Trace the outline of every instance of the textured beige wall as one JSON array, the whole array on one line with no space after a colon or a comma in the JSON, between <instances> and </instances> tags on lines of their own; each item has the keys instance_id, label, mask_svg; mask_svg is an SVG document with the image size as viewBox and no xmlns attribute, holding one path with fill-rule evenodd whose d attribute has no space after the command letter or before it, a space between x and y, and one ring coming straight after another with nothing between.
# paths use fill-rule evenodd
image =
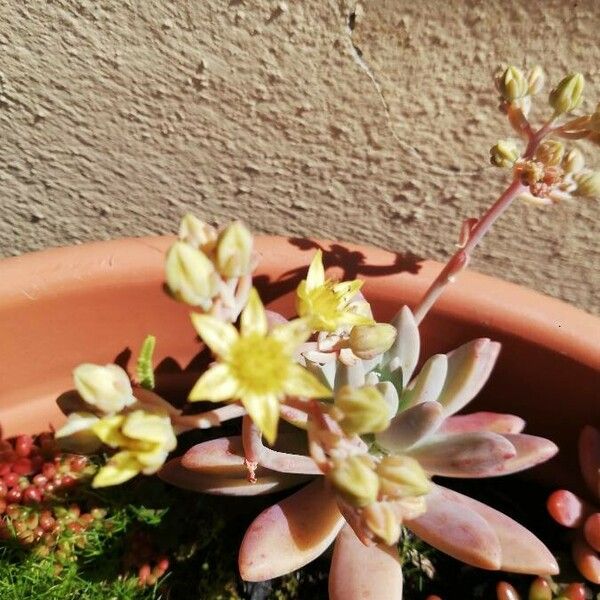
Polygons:
<instances>
[{"instance_id":1,"label":"textured beige wall","mask_svg":"<svg viewBox=\"0 0 600 600\"><path fill-rule=\"evenodd\" d=\"M490 78L498 62L544 63L555 81L568 70L582 70L588 81L587 108L600 96L600 4L595 0L516 1L398 0L363 2L320 0L280 2L261 0L3 0L0 7L0 254L9 255L46 247L112 237L173 231L179 216L187 209L221 222L235 215L248 219L260 231L321 236L371 243L442 260L453 247L460 219L477 214L501 188L502 176L487 164L489 145L509 133L496 109ZM599 286L598 207L587 201L545 209L516 205L477 254L472 267L520 282L598 312L597 290ZM356 11L352 30L349 16Z\"/></svg>"}]
</instances>

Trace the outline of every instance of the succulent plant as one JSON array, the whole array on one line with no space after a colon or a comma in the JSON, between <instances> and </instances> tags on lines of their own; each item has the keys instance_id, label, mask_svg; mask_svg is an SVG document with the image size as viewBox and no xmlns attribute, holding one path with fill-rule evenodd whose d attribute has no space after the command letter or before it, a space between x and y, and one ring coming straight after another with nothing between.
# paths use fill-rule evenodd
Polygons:
<instances>
[{"instance_id":1,"label":"succulent plant","mask_svg":"<svg viewBox=\"0 0 600 600\"><path fill-rule=\"evenodd\" d=\"M591 502L567 490L557 490L548 498L547 505L549 513L560 524L574 530L572 549L573 560L584 577L593 583L600 584L600 430L587 425L580 433L578 448L581 473L584 481L589 491Z\"/></svg>"}]
</instances>

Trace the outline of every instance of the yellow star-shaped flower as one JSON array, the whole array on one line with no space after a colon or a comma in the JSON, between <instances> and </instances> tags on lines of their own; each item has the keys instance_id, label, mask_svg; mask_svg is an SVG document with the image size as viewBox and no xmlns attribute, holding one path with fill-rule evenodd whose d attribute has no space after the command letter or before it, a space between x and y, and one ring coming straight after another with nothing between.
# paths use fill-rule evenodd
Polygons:
<instances>
[{"instance_id":1,"label":"yellow star-shaped flower","mask_svg":"<svg viewBox=\"0 0 600 600\"><path fill-rule=\"evenodd\" d=\"M318 249L309 267L307 278L300 283L297 289L297 309L299 316L308 318L312 331L325 331L332 332L343 326L370 325L375 322L372 318L357 311L358 305L350 302L362 286L363 282L359 280L340 282L336 283L330 280L326 280L322 257L322 251Z\"/></svg>"},{"instance_id":2,"label":"yellow star-shaped flower","mask_svg":"<svg viewBox=\"0 0 600 600\"><path fill-rule=\"evenodd\" d=\"M199 378L188 396L190 401L240 401L270 444L275 441L281 401L286 395L320 398L332 396L332 392L318 381L314 376L294 360L294 352L311 334L310 326L305 319L297 319L275 327L269 332L264 308L256 290L252 289L248 302L241 315L240 332L232 325L209 315L193 314L191 318L195 328L202 339L218 358L217 362Z\"/></svg>"}]
</instances>

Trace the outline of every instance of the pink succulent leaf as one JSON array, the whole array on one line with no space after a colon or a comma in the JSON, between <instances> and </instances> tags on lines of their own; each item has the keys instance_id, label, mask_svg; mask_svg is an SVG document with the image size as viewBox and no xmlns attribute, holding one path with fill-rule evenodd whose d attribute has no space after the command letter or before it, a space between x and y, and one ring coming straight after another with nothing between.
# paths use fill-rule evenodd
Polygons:
<instances>
[{"instance_id":1,"label":"pink succulent leaf","mask_svg":"<svg viewBox=\"0 0 600 600\"><path fill-rule=\"evenodd\" d=\"M551 441L541 437L520 433L518 434L504 434L504 438L508 440L516 449L516 455L503 463L501 472L498 475L510 474L525 470L544 462L553 457L558 451L558 447Z\"/></svg>"},{"instance_id":2,"label":"pink succulent leaf","mask_svg":"<svg viewBox=\"0 0 600 600\"><path fill-rule=\"evenodd\" d=\"M585 482L596 499L600 500L600 431L590 426L585 426L582 431L579 438L579 458L581 471Z\"/></svg>"},{"instance_id":3,"label":"pink succulent leaf","mask_svg":"<svg viewBox=\"0 0 600 600\"><path fill-rule=\"evenodd\" d=\"M288 322L287 318L286 318L278 312L267 309L266 308L265 313L269 329Z\"/></svg>"},{"instance_id":4,"label":"pink succulent leaf","mask_svg":"<svg viewBox=\"0 0 600 600\"><path fill-rule=\"evenodd\" d=\"M233 437L220 438L198 444L186 452L181 461L182 466L190 470L203 473L243 477L247 470L241 436L231 436ZM308 474L321 474L320 470L311 458L305 455L280 452L262 445L258 464L264 468L257 471L258 475L266 469L283 473ZM283 444L293 445L296 436L292 435L281 434L279 442Z\"/></svg>"},{"instance_id":5,"label":"pink succulent leaf","mask_svg":"<svg viewBox=\"0 0 600 600\"><path fill-rule=\"evenodd\" d=\"M397 414L391 421L387 429L375 435L377 442L382 448L394 452L401 452L424 439L438 428L443 419L443 408L438 402L422 402Z\"/></svg>"},{"instance_id":6,"label":"pink succulent leaf","mask_svg":"<svg viewBox=\"0 0 600 600\"><path fill-rule=\"evenodd\" d=\"M255 483L250 483L246 477L231 477L205 474L192 471L182 466L179 458L175 458L166 463L158 473L159 477L166 482L181 488L214 495L249 496L268 494L295 486L307 480L304 476L271 472L267 474L257 473L257 479Z\"/></svg>"},{"instance_id":7,"label":"pink succulent leaf","mask_svg":"<svg viewBox=\"0 0 600 600\"><path fill-rule=\"evenodd\" d=\"M596 512L589 516L586 521L583 530L586 541L596 552L600 552L600 512Z\"/></svg>"},{"instance_id":8,"label":"pink succulent leaf","mask_svg":"<svg viewBox=\"0 0 600 600\"><path fill-rule=\"evenodd\" d=\"M438 354L429 358L423 366L417 376L408 384L403 392L401 400L402 409L411 407L423 402L431 402L437 400L444 386L446 378L448 366L448 360L446 355L442 354Z\"/></svg>"},{"instance_id":9,"label":"pink succulent leaf","mask_svg":"<svg viewBox=\"0 0 600 600\"><path fill-rule=\"evenodd\" d=\"M352 528L346 525L338 535L335 543L329 577L329 600L402 600L403 578L401 566L396 548L376 545L366 546L357 538Z\"/></svg>"},{"instance_id":10,"label":"pink succulent leaf","mask_svg":"<svg viewBox=\"0 0 600 600\"><path fill-rule=\"evenodd\" d=\"M483 503L446 488L442 488L442 494L445 499L463 506L467 510L472 510L480 515L494 531L500 543L501 549L501 562L500 569L511 572L518 573L540 575L554 575L558 573L558 565L553 555L540 540L524 527L509 517Z\"/></svg>"},{"instance_id":11,"label":"pink succulent leaf","mask_svg":"<svg viewBox=\"0 0 600 600\"><path fill-rule=\"evenodd\" d=\"M329 388L333 389L336 376L336 362L332 361L321 364L321 363L306 359L305 364L306 368L324 385Z\"/></svg>"},{"instance_id":12,"label":"pink succulent leaf","mask_svg":"<svg viewBox=\"0 0 600 600\"><path fill-rule=\"evenodd\" d=\"M304 429L307 427L308 421L308 417L307 413L299 409L283 404L280 407L280 414L281 418L288 422L296 427Z\"/></svg>"},{"instance_id":13,"label":"pink succulent leaf","mask_svg":"<svg viewBox=\"0 0 600 600\"><path fill-rule=\"evenodd\" d=\"M333 541L345 522L337 506L335 495L326 484L324 478L317 478L307 486L264 511L252 523L244 536L239 553L239 568L242 579L249 581L262 581L281 576L304 566L322 554Z\"/></svg>"},{"instance_id":14,"label":"pink succulent leaf","mask_svg":"<svg viewBox=\"0 0 600 600\"><path fill-rule=\"evenodd\" d=\"M361 360L357 360L356 362L350 365L345 364L339 361L337 363L337 369L336 367L333 389L337 390L346 385L353 387L362 387L365 383L365 373L364 366Z\"/></svg>"},{"instance_id":15,"label":"pink succulent leaf","mask_svg":"<svg viewBox=\"0 0 600 600\"><path fill-rule=\"evenodd\" d=\"M593 512L592 506L568 490L557 490L550 495L547 501L547 508L549 513L556 522L565 527L572 528L580 527L588 516Z\"/></svg>"},{"instance_id":16,"label":"pink succulent leaf","mask_svg":"<svg viewBox=\"0 0 600 600\"><path fill-rule=\"evenodd\" d=\"M432 546L461 561L476 567L485 569L496 570L500 568L502 555L500 543L498 536L491 526L475 511L447 495L445 489L436 485L426 497L427 511L415 519L405 521L405 525L419 537Z\"/></svg>"},{"instance_id":17,"label":"pink succulent leaf","mask_svg":"<svg viewBox=\"0 0 600 600\"><path fill-rule=\"evenodd\" d=\"M490 431L502 434L510 434L519 433L525 428L525 421L519 417L513 415L488 412L478 412L466 415L456 415L446 418L439 430L440 433L464 433L478 431Z\"/></svg>"},{"instance_id":18,"label":"pink succulent leaf","mask_svg":"<svg viewBox=\"0 0 600 600\"><path fill-rule=\"evenodd\" d=\"M377 389L379 390L383 397L388 407L389 411L390 418L394 417L398 411L399 406L399 402L398 393L395 387L391 382L387 381L383 381L376 384Z\"/></svg>"},{"instance_id":19,"label":"pink succulent leaf","mask_svg":"<svg viewBox=\"0 0 600 600\"><path fill-rule=\"evenodd\" d=\"M572 546L572 553L573 559L579 571L586 579L595 584L600 584L600 557L596 551L588 544L584 538L582 533L578 531Z\"/></svg>"},{"instance_id":20,"label":"pink succulent leaf","mask_svg":"<svg viewBox=\"0 0 600 600\"><path fill-rule=\"evenodd\" d=\"M409 454L418 460L423 468L431 474L449 477L468 478L488 477L490 473L497 474L504 462L516 456L516 450L512 443L503 436L492 432L473 432L469 433L438 436L431 437L424 442L410 449Z\"/></svg>"},{"instance_id":21,"label":"pink succulent leaf","mask_svg":"<svg viewBox=\"0 0 600 600\"><path fill-rule=\"evenodd\" d=\"M459 411L471 401L479 392L486 382L494 366L500 350L500 344L492 341L487 338L480 338L467 343L461 346L448 354L448 371L445 383L438 400L445 408L445 414L449 416Z\"/></svg>"},{"instance_id":22,"label":"pink succulent leaf","mask_svg":"<svg viewBox=\"0 0 600 600\"><path fill-rule=\"evenodd\" d=\"M411 311L407 306L403 306L399 312L390 323L397 328L397 335L393 345L384 355L384 362L391 371L401 368L404 382L408 382L410 379L418 361L420 350L420 336L417 323Z\"/></svg>"}]
</instances>

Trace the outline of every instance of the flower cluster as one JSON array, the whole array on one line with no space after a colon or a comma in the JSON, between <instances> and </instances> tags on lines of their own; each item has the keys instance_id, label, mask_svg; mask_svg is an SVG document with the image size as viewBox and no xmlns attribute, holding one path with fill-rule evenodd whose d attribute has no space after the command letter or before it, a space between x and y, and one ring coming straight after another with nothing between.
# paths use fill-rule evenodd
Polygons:
<instances>
[{"instance_id":1,"label":"flower cluster","mask_svg":"<svg viewBox=\"0 0 600 600\"><path fill-rule=\"evenodd\" d=\"M564 78L549 94L549 103L554 112L538 133L534 133L527 119L531 105L531 99L543 89L545 76L540 66L536 66L525 75L518 67L510 66L497 77L496 84L501 96L501 109L508 114L510 122L517 133L524 138L526 145L521 151L518 142L509 139L500 141L491 148L490 161L495 166L513 170L515 174L529 190L521 195L521 199L538 204L548 204L576 197L600 197L600 172L585 168L585 162L582 152L577 148L567 149L562 141L555 138L580 139L586 138L596 143L600 142L600 104L594 113L567 120L563 118L581 105L585 81L582 74L574 73Z\"/></svg>"},{"instance_id":2,"label":"flower cluster","mask_svg":"<svg viewBox=\"0 0 600 600\"><path fill-rule=\"evenodd\" d=\"M240 222L234 222L220 231L189 214L182 219L179 232L179 240L172 245L167 254L165 267L167 285L174 298L231 322L235 321L246 302L251 285L251 273L254 267L253 242L251 232Z\"/></svg>"}]
</instances>

